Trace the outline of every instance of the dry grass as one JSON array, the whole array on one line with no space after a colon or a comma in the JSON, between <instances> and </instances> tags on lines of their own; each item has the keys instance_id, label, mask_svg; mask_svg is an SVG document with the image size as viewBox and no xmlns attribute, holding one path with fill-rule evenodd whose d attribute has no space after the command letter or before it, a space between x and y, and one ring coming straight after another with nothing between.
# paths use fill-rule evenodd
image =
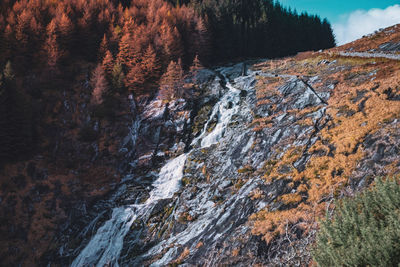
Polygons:
<instances>
[{"instance_id":1,"label":"dry grass","mask_svg":"<svg viewBox=\"0 0 400 267\"><path fill-rule=\"evenodd\" d=\"M294 147L290 149L279 159L266 162L264 168L266 182L270 183L283 178L288 181L293 193L280 196L277 200L284 205L278 210L266 209L250 217L253 224L253 234L260 235L269 243L278 236L287 234L287 229L294 226L302 230L304 235L317 227L317 219L323 216L332 199L338 196L347 185L359 161L363 158L364 154L362 143L366 135L372 134L381 129L383 125L400 116L400 101L393 100L388 95L388 88L392 89L393 94L398 95L400 90L400 63L393 60L382 59L344 58L333 55L312 53L305 56L301 56L301 60L296 63L291 60L273 63L283 74L306 75L312 71L321 78L322 82L314 86L317 91L328 81L337 81L337 85L328 102L326 113L330 120L322 131L318 134L319 140L308 151L313 154L304 171L299 172L293 165L301 156L304 148L300 147ZM264 101L274 94L279 83L263 79L257 86L258 94ZM255 131L260 131L266 127L273 127L273 117L255 119L253 126ZM297 112L298 123L302 125L310 125L314 123L306 116L313 110L307 109ZM322 58L332 62L336 60L333 66L318 65ZM394 173L398 168L395 163L387 166L389 172ZM283 167L290 172L280 173ZM365 93L358 99L358 94L363 91Z\"/></svg>"},{"instance_id":2,"label":"dry grass","mask_svg":"<svg viewBox=\"0 0 400 267\"><path fill-rule=\"evenodd\" d=\"M359 52L367 51L373 49L378 49L380 45L389 42L400 42L400 24L390 27L385 29L370 36L366 36L360 39L350 43L329 50L332 51L341 51L348 50L352 49L352 51L361 51Z\"/></svg>"}]
</instances>

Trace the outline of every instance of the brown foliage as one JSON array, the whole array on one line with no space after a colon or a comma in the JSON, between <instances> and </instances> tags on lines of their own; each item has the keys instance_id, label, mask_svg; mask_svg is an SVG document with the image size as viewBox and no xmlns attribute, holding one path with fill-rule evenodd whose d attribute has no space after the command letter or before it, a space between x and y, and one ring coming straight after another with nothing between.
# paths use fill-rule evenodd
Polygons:
<instances>
[{"instance_id":1,"label":"brown foliage","mask_svg":"<svg viewBox=\"0 0 400 267\"><path fill-rule=\"evenodd\" d=\"M86 1L82 0L68 1L38 1L19 0L3 3L4 9L0 10L0 32L5 41L1 44L0 59L13 59L17 70L28 70L36 67L40 70L63 71L67 68L66 64L72 63L76 58L82 58L94 62L102 63L110 80L113 64L112 55L116 55L116 60L122 64L122 71L127 87L136 94L153 94L160 78L171 60L176 62L182 57L182 68L186 69L197 53L203 59L205 54L203 44L206 37L206 29L202 20L195 14L193 9L185 6L175 7L164 0L134 0L129 7L125 8L121 5L115 8L112 0ZM44 52L39 55L37 51Z\"/></svg>"},{"instance_id":2,"label":"brown foliage","mask_svg":"<svg viewBox=\"0 0 400 267\"><path fill-rule=\"evenodd\" d=\"M105 72L102 66L99 64L94 70L92 74L91 82L93 89L91 103L95 105L101 104L103 101L103 97L105 93L106 93L108 89L108 85L107 81L105 77Z\"/></svg>"},{"instance_id":3,"label":"brown foliage","mask_svg":"<svg viewBox=\"0 0 400 267\"><path fill-rule=\"evenodd\" d=\"M160 86L159 97L164 100L172 100L178 98L184 97L184 82L183 80L184 76L182 68L180 61L178 62L171 61L167 69L166 74L165 72L160 81Z\"/></svg>"},{"instance_id":4,"label":"brown foliage","mask_svg":"<svg viewBox=\"0 0 400 267\"><path fill-rule=\"evenodd\" d=\"M277 62L269 62L263 66L283 74L300 75L318 75L323 81L313 86L317 90L329 81L334 81L338 82L328 102L326 113L330 119L326 121L326 125L318 134L318 140L307 151L311 156L304 170L300 171L293 167L295 162L299 160L305 148L301 147L289 149L284 154L274 161L267 162L264 167L266 183L270 183L282 179L287 181L292 193L280 196L277 200L284 205L275 211L267 208L251 217L254 224L253 233L261 235L269 243L277 238L289 234L294 229L300 229L304 236L318 227L317 219L324 215L332 199L339 197L347 186L360 161L364 157L363 144L366 136L373 134L380 129L386 123L396 118L400 112L400 103L388 97L385 91L389 88L396 88L400 82L398 74L400 70L398 62L380 59L346 58L324 54L309 54L300 61L288 60L281 60ZM269 97L279 95L276 89L283 84L279 77L269 78L259 77L257 88L258 105L264 105ZM253 123L256 131L261 131L272 123L274 116L256 119ZM316 111L311 107L303 110L287 111L298 118ZM328 66L318 65L324 58L330 62L336 61L335 65ZM278 170L284 166L290 166L290 172L282 173ZM385 171L389 174L394 174L395 169L388 165ZM362 99L356 101L358 93L362 91L366 92ZM299 121L299 124L310 125L310 121L306 119ZM335 71L338 67L342 68L340 72Z\"/></svg>"},{"instance_id":5,"label":"brown foliage","mask_svg":"<svg viewBox=\"0 0 400 267\"><path fill-rule=\"evenodd\" d=\"M105 53L104 60L103 58L102 64L103 68L108 76L111 77L114 66L114 60L113 56L109 50L108 49Z\"/></svg>"}]
</instances>

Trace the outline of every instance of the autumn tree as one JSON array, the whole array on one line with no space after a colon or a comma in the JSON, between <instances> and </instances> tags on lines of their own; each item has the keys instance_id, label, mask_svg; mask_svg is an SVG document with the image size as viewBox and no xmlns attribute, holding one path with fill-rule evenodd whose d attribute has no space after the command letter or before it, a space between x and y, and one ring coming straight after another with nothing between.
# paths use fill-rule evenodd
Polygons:
<instances>
[{"instance_id":1,"label":"autumn tree","mask_svg":"<svg viewBox=\"0 0 400 267\"><path fill-rule=\"evenodd\" d=\"M191 83L191 88L190 88L192 96L193 95L197 95L198 92L196 92L196 84L198 83L199 77L199 71L204 68L200 61L198 57L198 55L197 54L193 60L191 67L190 65L189 73L187 79L188 80L190 80L192 84Z\"/></svg>"},{"instance_id":2,"label":"autumn tree","mask_svg":"<svg viewBox=\"0 0 400 267\"><path fill-rule=\"evenodd\" d=\"M124 66L128 65L133 60L133 56L131 52L130 44L131 38L130 33L126 32L128 33L123 34L119 43L119 51L117 57L118 62L119 62Z\"/></svg>"},{"instance_id":3,"label":"autumn tree","mask_svg":"<svg viewBox=\"0 0 400 267\"><path fill-rule=\"evenodd\" d=\"M104 60L102 59L106 56L106 52L109 51L108 41L105 33L102 40L103 41L101 41L98 53L98 59L100 60Z\"/></svg>"},{"instance_id":4,"label":"autumn tree","mask_svg":"<svg viewBox=\"0 0 400 267\"><path fill-rule=\"evenodd\" d=\"M122 64L118 61L114 64L111 75L112 79L112 83L113 87L116 91L120 92L124 91L125 87L125 76L123 71Z\"/></svg>"},{"instance_id":5,"label":"autumn tree","mask_svg":"<svg viewBox=\"0 0 400 267\"><path fill-rule=\"evenodd\" d=\"M105 53L104 59L103 59L102 63L103 69L104 69L107 76L110 77L112 76L112 74L114 66L114 60L113 56L109 50L108 49Z\"/></svg>"},{"instance_id":6,"label":"autumn tree","mask_svg":"<svg viewBox=\"0 0 400 267\"><path fill-rule=\"evenodd\" d=\"M181 64L179 59L179 62L171 61L169 65L166 72L162 76L160 81L160 85L159 98L169 101L178 98L184 97L183 84L184 86L184 75Z\"/></svg>"},{"instance_id":7,"label":"autumn tree","mask_svg":"<svg viewBox=\"0 0 400 267\"><path fill-rule=\"evenodd\" d=\"M171 27L165 20L161 26L160 31L160 36L163 47L164 54L167 58L168 60L172 60L176 61L183 56L183 50L181 36L177 28L178 27Z\"/></svg>"},{"instance_id":8,"label":"autumn tree","mask_svg":"<svg viewBox=\"0 0 400 267\"><path fill-rule=\"evenodd\" d=\"M48 25L47 30L47 38L44 45L44 49L47 60L46 63L50 71L54 72L55 74L58 70L58 66L60 59L62 55L62 52L58 44L57 40L56 27L57 27L55 22L54 20Z\"/></svg>"},{"instance_id":9,"label":"autumn tree","mask_svg":"<svg viewBox=\"0 0 400 267\"><path fill-rule=\"evenodd\" d=\"M59 38L59 42L61 46L63 49L70 49L73 42L73 25L69 17L64 13L62 13L62 14L58 20L57 24L58 26Z\"/></svg>"},{"instance_id":10,"label":"autumn tree","mask_svg":"<svg viewBox=\"0 0 400 267\"><path fill-rule=\"evenodd\" d=\"M204 68L199 59L198 55L197 54L193 60L192 65L190 67L190 72L194 75L196 75L198 71Z\"/></svg>"},{"instance_id":11,"label":"autumn tree","mask_svg":"<svg viewBox=\"0 0 400 267\"><path fill-rule=\"evenodd\" d=\"M154 89L159 78L160 78L160 74L161 66L155 51L151 45L149 45L143 55L141 65L142 65L142 69L144 73L146 86L150 89Z\"/></svg>"},{"instance_id":12,"label":"autumn tree","mask_svg":"<svg viewBox=\"0 0 400 267\"><path fill-rule=\"evenodd\" d=\"M136 95L142 94L145 91L143 87L146 80L145 74L140 63L136 65L132 66L128 72L125 79L125 84L129 91L133 92Z\"/></svg>"},{"instance_id":13,"label":"autumn tree","mask_svg":"<svg viewBox=\"0 0 400 267\"><path fill-rule=\"evenodd\" d=\"M91 81L92 89L93 87L91 102L92 104L97 105L102 104L104 100L104 97L109 88L105 75L105 72L102 66L99 63L92 73Z\"/></svg>"}]
</instances>

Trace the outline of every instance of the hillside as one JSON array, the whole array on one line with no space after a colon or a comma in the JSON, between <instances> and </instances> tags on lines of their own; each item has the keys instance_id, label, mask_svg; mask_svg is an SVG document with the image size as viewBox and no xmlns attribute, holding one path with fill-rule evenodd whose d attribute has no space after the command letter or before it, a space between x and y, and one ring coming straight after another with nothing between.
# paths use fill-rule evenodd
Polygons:
<instances>
[{"instance_id":1,"label":"hillside","mask_svg":"<svg viewBox=\"0 0 400 267\"><path fill-rule=\"evenodd\" d=\"M307 265L311 262L310 252L318 226L318 220L333 210L333 200L352 195L368 187L376 177L397 174L399 170L398 145L400 136L398 115L400 111L399 93L400 65L398 60L380 56L354 57L342 53L354 47L352 51L361 51L357 47L382 46L390 37L384 38L381 44L375 44L379 37L368 36L351 44L325 51L303 53L285 59L250 62L247 74L243 75L243 63L200 71L197 83L202 92L193 106L183 100L172 101L166 107L158 99L149 103L142 114L132 125L129 138L135 146L137 155L131 165L136 166L107 200L101 200L87 213L57 235L55 248L50 250L42 260L63 265L72 262L72 266L99 265L109 264L159 266L184 264L188 266L199 265ZM150 157L156 161L155 165L148 165ZM150 171L142 173L143 166L148 166Z\"/></svg>"},{"instance_id":2,"label":"hillside","mask_svg":"<svg viewBox=\"0 0 400 267\"><path fill-rule=\"evenodd\" d=\"M216 71L203 69L224 62L237 62L250 57L276 57L292 55L300 51L324 49L335 45L331 27L328 21L315 15L294 13L273 0L181 1L151 0L5 0L0 2L0 255L0 266L39 266L54 262L64 265L70 264L87 240L87 235L96 230L109 217L112 208L145 201L160 170L168 159L188 151L192 141L201 131L210 110L224 91L217 86L211 94L208 87L216 78ZM117 190L124 185L129 188Z\"/></svg>"},{"instance_id":3,"label":"hillside","mask_svg":"<svg viewBox=\"0 0 400 267\"><path fill-rule=\"evenodd\" d=\"M366 189L378 177L398 174L400 94L400 25L381 30L344 46L336 47L329 22L317 16L293 12L272 1L213 1L112 0L80 1L58 1L6 0L0 4L0 242L0 266L11 266L196 266L247 265L252 266L309 265L319 219L334 212L334 201ZM259 57L282 58L266 60L244 60ZM247 12L256 9L258 13Z\"/></svg>"}]
</instances>

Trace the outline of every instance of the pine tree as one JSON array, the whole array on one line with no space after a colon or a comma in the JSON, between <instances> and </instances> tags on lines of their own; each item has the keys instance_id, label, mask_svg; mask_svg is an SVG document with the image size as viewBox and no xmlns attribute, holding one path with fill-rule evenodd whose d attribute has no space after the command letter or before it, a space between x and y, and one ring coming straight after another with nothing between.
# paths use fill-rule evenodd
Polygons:
<instances>
[{"instance_id":1,"label":"pine tree","mask_svg":"<svg viewBox=\"0 0 400 267\"><path fill-rule=\"evenodd\" d=\"M146 86L148 86L150 90L151 89L155 86L156 81L160 78L160 72L161 66L158 59L156 54L152 46L150 45L149 45L144 54L142 58L142 62L141 63L143 72L144 71L146 82Z\"/></svg>"},{"instance_id":2,"label":"pine tree","mask_svg":"<svg viewBox=\"0 0 400 267\"><path fill-rule=\"evenodd\" d=\"M398 266L400 260L400 187L397 179L388 178L385 180L378 178L375 186L352 198L345 199L336 202L336 209L333 218L327 218L321 223L313 255L316 262L321 266Z\"/></svg>"},{"instance_id":3,"label":"pine tree","mask_svg":"<svg viewBox=\"0 0 400 267\"><path fill-rule=\"evenodd\" d=\"M198 72L202 69L204 68L201 63L198 57L198 55L196 55L193 61L191 66L190 67L190 72L189 70L190 77L193 83L196 83L198 76Z\"/></svg>"},{"instance_id":4,"label":"pine tree","mask_svg":"<svg viewBox=\"0 0 400 267\"><path fill-rule=\"evenodd\" d=\"M192 64L190 68L190 72L194 74L198 72L199 70L204 68L199 59L199 58L197 54L193 60Z\"/></svg>"},{"instance_id":5,"label":"pine tree","mask_svg":"<svg viewBox=\"0 0 400 267\"><path fill-rule=\"evenodd\" d=\"M132 67L131 67L125 78L125 85L129 91L133 92L136 95L140 95L146 92L145 91L144 85L146 80L145 73L143 70L141 65L138 64Z\"/></svg>"},{"instance_id":6,"label":"pine tree","mask_svg":"<svg viewBox=\"0 0 400 267\"><path fill-rule=\"evenodd\" d=\"M52 20L48 26L47 29L47 38L44 45L44 49L46 57L47 58L46 63L50 71L54 73L58 72L59 68L59 66L58 65L63 53L62 52L57 41L56 26L57 28L55 20Z\"/></svg>"},{"instance_id":7,"label":"pine tree","mask_svg":"<svg viewBox=\"0 0 400 267\"><path fill-rule=\"evenodd\" d=\"M65 49L69 49L71 46L73 42L72 38L73 34L73 25L69 17L64 13L63 12L61 16L58 20L58 24L57 22L59 34L59 42L62 48Z\"/></svg>"},{"instance_id":8,"label":"pine tree","mask_svg":"<svg viewBox=\"0 0 400 267\"><path fill-rule=\"evenodd\" d=\"M109 89L107 81L105 77L105 72L102 66L99 63L92 73L91 84L93 88L91 103L95 105L98 105L102 103L104 99L103 98L105 94L108 90Z\"/></svg>"},{"instance_id":9,"label":"pine tree","mask_svg":"<svg viewBox=\"0 0 400 267\"><path fill-rule=\"evenodd\" d=\"M125 80L125 76L123 70L122 65L118 60L114 65L112 72L112 84L114 89L119 92L123 92L125 88L124 85Z\"/></svg>"},{"instance_id":10,"label":"pine tree","mask_svg":"<svg viewBox=\"0 0 400 267\"><path fill-rule=\"evenodd\" d=\"M110 77L112 76L112 74L114 66L114 60L113 56L109 50L108 49L105 53L104 60L103 58L102 64L103 68L105 71L107 76Z\"/></svg>"},{"instance_id":11,"label":"pine tree","mask_svg":"<svg viewBox=\"0 0 400 267\"><path fill-rule=\"evenodd\" d=\"M130 44L131 38L130 34L129 33L125 33L121 38L120 42L119 43L119 52L117 56L117 60L124 66L128 65L132 60L133 56L131 52Z\"/></svg>"},{"instance_id":12,"label":"pine tree","mask_svg":"<svg viewBox=\"0 0 400 267\"><path fill-rule=\"evenodd\" d=\"M183 85L184 83L184 77L182 67L180 62L177 63L173 61L171 61L166 71L161 78L160 85L159 98L169 101L178 98L184 97Z\"/></svg>"},{"instance_id":13,"label":"pine tree","mask_svg":"<svg viewBox=\"0 0 400 267\"><path fill-rule=\"evenodd\" d=\"M105 33L102 40L103 41L101 41L98 53L98 58L100 61L103 60L106 55L106 51L107 52L109 48L108 45L108 41Z\"/></svg>"}]
</instances>

